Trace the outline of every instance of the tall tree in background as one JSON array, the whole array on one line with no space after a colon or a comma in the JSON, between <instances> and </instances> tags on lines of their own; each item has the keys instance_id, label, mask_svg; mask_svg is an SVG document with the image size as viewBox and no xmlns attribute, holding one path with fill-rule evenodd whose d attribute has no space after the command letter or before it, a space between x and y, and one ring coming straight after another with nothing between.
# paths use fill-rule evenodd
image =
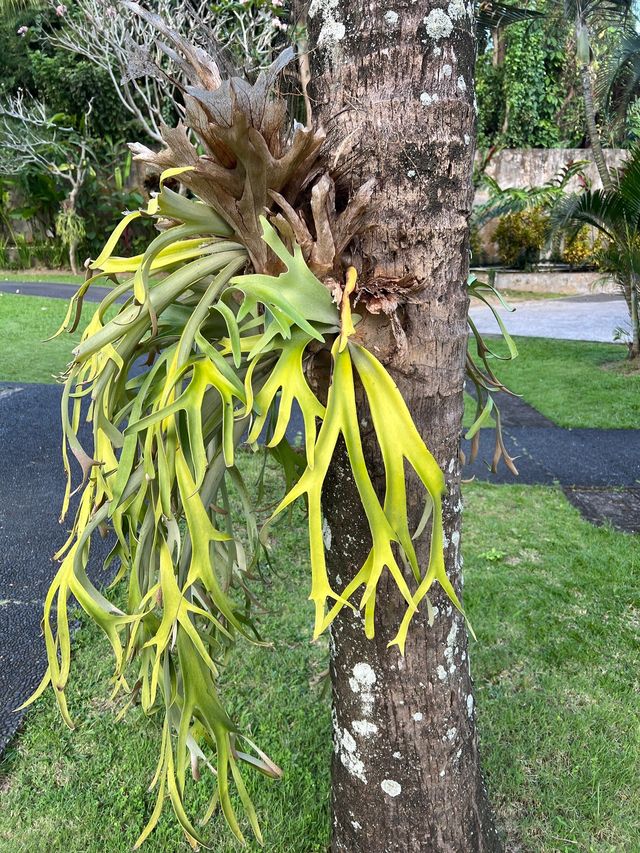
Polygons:
<instances>
[{"instance_id":1,"label":"tall tree in background","mask_svg":"<svg viewBox=\"0 0 640 853\"><path fill-rule=\"evenodd\" d=\"M361 327L364 338L392 373L426 441L446 474L448 491L444 513L447 570L459 591L462 585L460 546L461 509L459 452L467 330L468 219L473 197L471 178L474 144L473 72L475 51L473 8L455 0L446 6L404 0L390 5L362 0L320 3L314 0L308 10L312 70L310 94L314 109L327 131L340 194L374 176L376 181L374 225L355 249L363 290L374 295ZM413 619L404 657L388 645L404 609L391 583L380 581L375 640L365 639L359 614L343 612L333 626L331 669L334 705L333 850L354 853L393 851L491 851L500 849L479 767L474 707L465 623L443 594L435 593L432 626L427 608ZM333 582L351 576L367 555L370 543L347 463L337 458L325 499L325 533ZM417 527L421 513L417 493L409 484L410 521ZM372 441L367 448L369 471L381 472L376 450ZM428 562L427 548L423 543L419 559Z\"/></svg>"},{"instance_id":2,"label":"tall tree in background","mask_svg":"<svg viewBox=\"0 0 640 853\"><path fill-rule=\"evenodd\" d=\"M604 156L601 137L596 118L596 111L591 63L592 59L592 50L591 41L593 33L599 31L608 26L620 26L630 12L632 4L629 0L564 0L565 18L575 26L575 40L576 58L581 81L586 125L594 161L604 188L608 191L613 190L613 182Z\"/></svg>"}]
</instances>

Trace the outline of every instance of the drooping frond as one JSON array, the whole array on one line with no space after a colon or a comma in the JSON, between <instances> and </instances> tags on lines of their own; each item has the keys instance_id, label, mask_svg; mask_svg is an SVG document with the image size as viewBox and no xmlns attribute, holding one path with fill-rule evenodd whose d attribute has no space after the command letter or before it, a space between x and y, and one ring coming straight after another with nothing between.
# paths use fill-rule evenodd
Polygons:
<instances>
[{"instance_id":1,"label":"drooping frond","mask_svg":"<svg viewBox=\"0 0 640 853\"><path fill-rule=\"evenodd\" d=\"M261 533L238 465L241 441L257 442L261 434L286 473L287 491L271 522L298 497L307 497L311 564L310 598L315 604L316 634L326 629L342 607L364 608L367 636L372 636L377 587L384 572L390 575L407 606L394 641L402 650L411 620L437 581L457 608L460 602L445 572L441 504L445 480L385 367L363 347L350 303L357 286L357 271L345 263L344 250L364 225L373 187L367 183L337 207L334 185L319 156L322 132L290 125L282 98L273 95L273 81L292 56L288 51L252 85L238 79L223 81L211 59L160 25L161 49L176 52L192 84L185 91L186 125L162 131L167 147L158 153L136 146L137 156L161 172L159 193L141 210L128 213L112 235L71 304L62 329L74 329L86 291L107 275L115 285L87 325L65 378L62 413L67 481L62 515L77 491L81 498L69 538L56 556L60 565L45 601L44 631L49 669L31 702L51 683L63 718L72 724L65 693L71 669L69 606L72 596L105 633L114 656L114 693L139 695L143 710L163 718L163 738L155 777L156 805L136 847L153 831L167 796L191 846L204 843L202 830L186 812L187 769L201 764L214 774L208 819L218 803L234 835L243 840L241 811L260 842L260 829L241 774L248 766L276 778L280 770L239 731L223 706L218 676L236 642L261 643L250 612L252 575L268 543L269 524ZM339 436L344 439L371 541L370 554L341 589L332 589L326 576L322 523L322 488ZM364 389L384 467L384 495L376 493L365 463L356 402L356 379ZM109 527L115 540L110 558L120 562L112 590L98 590L86 574L93 536ZM115 254L123 234L141 218L151 219L159 233L142 254L127 258ZM425 515L418 531L408 530L405 463L414 471L424 489ZM333 370L326 403L310 387L304 367L320 354L332 361ZM295 460L286 438L295 404L302 412L306 458ZM418 564L414 539L430 533L430 554L426 565ZM83 447L78 428L83 417L92 424L92 447ZM235 522L229 496L232 488L240 495L244 518ZM182 182L193 194L188 197L170 188L170 181ZM83 480L75 486L71 457L80 465Z\"/></svg>"}]
</instances>

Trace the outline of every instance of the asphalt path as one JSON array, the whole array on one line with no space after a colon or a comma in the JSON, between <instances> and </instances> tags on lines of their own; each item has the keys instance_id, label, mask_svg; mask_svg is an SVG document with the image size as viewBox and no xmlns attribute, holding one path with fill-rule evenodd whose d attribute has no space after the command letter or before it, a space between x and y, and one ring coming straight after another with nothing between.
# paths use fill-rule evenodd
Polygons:
<instances>
[{"instance_id":1,"label":"asphalt path","mask_svg":"<svg viewBox=\"0 0 640 853\"><path fill-rule=\"evenodd\" d=\"M515 478L501 460L496 475L489 471L495 445L495 431L491 428L481 430L479 453L474 463L466 466L465 475L498 483L543 484L558 484L567 488L640 488L640 430L612 429L560 428L519 397L502 395L499 401L504 441L509 454L515 458L519 476ZM470 442L463 441L462 446L467 456L470 451Z\"/></svg>"},{"instance_id":2,"label":"asphalt path","mask_svg":"<svg viewBox=\"0 0 640 853\"><path fill-rule=\"evenodd\" d=\"M45 658L41 631L42 603L56 568L51 556L64 541L66 528L58 523L59 500L64 489L64 474L61 461L60 386L53 385L0 383L0 586L0 752L13 735L23 715L13 711L35 689L45 668ZM557 427L521 400L514 398L502 403L505 442L521 473L516 479L501 462L496 476L489 471L494 439L493 430L482 430L478 459L465 468L465 475L499 483L558 484L569 488L640 487L640 431L580 429L566 430ZM96 541L88 573L97 584L109 581L101 569L107 546ZM290 438L301 432L300 414L295 415L289 431Z\"/></svg>"},{"instance_id":3,"label":"asphalt path","mask_svg":"<svg viewBox=\"0 0 640 853\"><path fill-rule=\"evenodd\" d=\"M49 282L35 282L1 281L0 286L0 292L23 295L63 299L69 301L78 289L79 285ZM91 285L84 297L84 301L98 303L109 293L111 289L103 286ZM117 298L116 302L124 302L126 297L124 295Z\"/></svg>"},{"instance_id":4,"label":"asphalt path","mask_svg":"<svg viewBox=\"0 0 640 853\"><path fill-rule=\"evenodd\" d=\"M55 385L0 383L0 753L15 732L23 715L13 711L38 685L46 664L41 630L42 602L56 569L51 556L65 540L65 528L58 523L59 501L64 489L64 474L61 461L60 387ZM492 430L482 430L478 459L465 469L465 475L500 483L559 484L568 489L626 488L636 491L640 486L640 430L560 429L519 398L509 398L501 404L505 442L521 473L516 479L501 462L496 476L489 471L494 439ZM2 282L0 291L68 298L76 289L74 285ZM96 583L107 583L101 565L108 546L96 542L88 570ZM91 288L86 299L99 302L109 289ZM588 305L592 315L604 302L587 298L573 304ZM301 419L297 413L288 431L290 439L301 431ZM554 335L549 327L535 327L535 335ZM545 301L539 304L546 308L569 300Z\"/></svg>"},{"instance_id":5,"label":"asphalt path","mask_svg":"<svg viewBox=\"0 0 640 853\"><path fill-rule=\"evenodd\" d=\"M617 329L630 330L629 314L624 299L616 294L595 294L591 295L567 297L555 299L526 300L513 303L514 312L507 312L500 306L500 314L510 334L518 336L606 342L613 342ZM499 330L494 316L489 308L477 306L473 301L470 307L470 315L482 334L498 334Z\"/></svg>"},{"instance_id":6,"label":"asphalt path","mask_svg":"<svg viewBox=\"0 0 640 853\"><path fill-rule=\"evenodd\" d=\"M0 383L0 752L17 729L24 712L13 712L33 691L41 679L46 663L41 627L43 601L56 569L52 556L65 540L65 527L57 522L65 480L61 459L60 386ZM95 581L104 582L101 565L107 549L98 541L92 550L91 573Z\"/></svg>"}]
</instances>

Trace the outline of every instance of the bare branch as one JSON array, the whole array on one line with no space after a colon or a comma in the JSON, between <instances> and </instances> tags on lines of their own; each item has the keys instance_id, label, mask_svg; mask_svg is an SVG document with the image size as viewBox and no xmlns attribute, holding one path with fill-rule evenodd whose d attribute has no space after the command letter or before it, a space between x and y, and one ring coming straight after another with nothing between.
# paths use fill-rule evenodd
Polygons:
<instances>
[{"instance_id":1,"label":"bare branch","mask_svg":"<svg viewBox=\"0 0 640 853\"><path fill-rule=\"evenodd\" d=\"M0 103L0 172L7 174L16 174L29 165L35 165L70 185L70 191L76 194L85 179L90 161L93 157L89 142L89 121L92 110L92 101L88 104L80 130L52 121L43 102L20 90L15 96L10 96Z\"/></svg>"},{"instance_id":2,"label":"bare branch","mask_svg":"<svg viewBox=\"0 0 640 853\"><path fill-rule=\"evenodd\" d=\"M156 142L162 142L161 129L167 118L166 111L171 104L181 104L181 94L186 84L184 63L167 45L159 42L157 30L150 19L160 18L167 29L189 39L194 45L207 51L229 77L236 64L246 69L266 67L272 61L274 41L280 30L287 27L278 16L279 3L273 3L274 8L249 8L241 14L234 9L211 16L206 0L152 0L152 13L132 14L126 3L115 0L76 0L72 13L65 12L63 27L47 33L45 38L53 46L83 57L107 73L121 103L145 134Z\"/></svg>"}]
</instances>

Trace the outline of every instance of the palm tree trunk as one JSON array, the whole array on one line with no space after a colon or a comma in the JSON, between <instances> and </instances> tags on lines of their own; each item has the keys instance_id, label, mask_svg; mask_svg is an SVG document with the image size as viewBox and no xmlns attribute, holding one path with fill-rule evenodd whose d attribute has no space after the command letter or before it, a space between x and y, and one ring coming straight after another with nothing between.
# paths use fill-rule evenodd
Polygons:
<instances>
[{"instance_id":1,"label":"palm tree trunk","mask_svg":"<svg viewBox=\"0 0 640 853\"><path fill-rule=\"evenodd\" d=\"M578 20L576 24L576 37L579 53L582 49L584 61L579 62L584 104L586 124L593 158L597 168L603 187L608 190L612 189L613 185L603 152L600 134L596 121L593 88L590 66L587 58L589 53L587 28L585 23Z\"/></svg>"},{"instance_id":2,"label":"palm tree trunk","mask_svg":"<svg viewBox=\"0 0 640 853\"><path fill-rule=\"evenodd\" d=\"M640 357L640 324L638 308L638 281L636 276L632 275L631 279L630 298L630 306L632 333L632 343L630 353L630 358L633 359Z\"/></svg>"},{"instance_id":3,"label":"palm tree trunk","mask_svg":"<svg viewBox=\"0 0 640 853\"><path fill-rule=\"evenodd\" d=\"M447 571L458 591L462 587L460 545L461 506L459 453L467 330L468 221L473 195L471 178L474 148L473 76L475 53L473 20L464 6L449 5L449 14L437 4L398 0L391 8L380 0L341 0L311 5L309 24L312 70L310 93L314 107L328 133L327 142L339 196L373 176L377 179L374 223L354 249L363 284L371 291L400 298L400 308L391 315L364 313L358 332L393 374L426 442L445 472L448 490L444 511ZM465 623L439 590L434 590L435 622L430 628L425 607L411 625L405 657L387 646L405 610L393 586L380 579L374 640L366 640L359 614L343 611L332 629L331 666L335 750L332 769L333 853L445 853L495 853L500 847L479 766L475 713ZM337 454L324 494L329 573L339 589L365 559L371 544L347 460ZM365 437L367 465L379 488L384 484L377 447ZM410 523L414 529L422 512L421 497L414 482L407 482ZM417 551L422 566L428 562L428 543L420 542Z\"/></svg>"}]
</instances>

